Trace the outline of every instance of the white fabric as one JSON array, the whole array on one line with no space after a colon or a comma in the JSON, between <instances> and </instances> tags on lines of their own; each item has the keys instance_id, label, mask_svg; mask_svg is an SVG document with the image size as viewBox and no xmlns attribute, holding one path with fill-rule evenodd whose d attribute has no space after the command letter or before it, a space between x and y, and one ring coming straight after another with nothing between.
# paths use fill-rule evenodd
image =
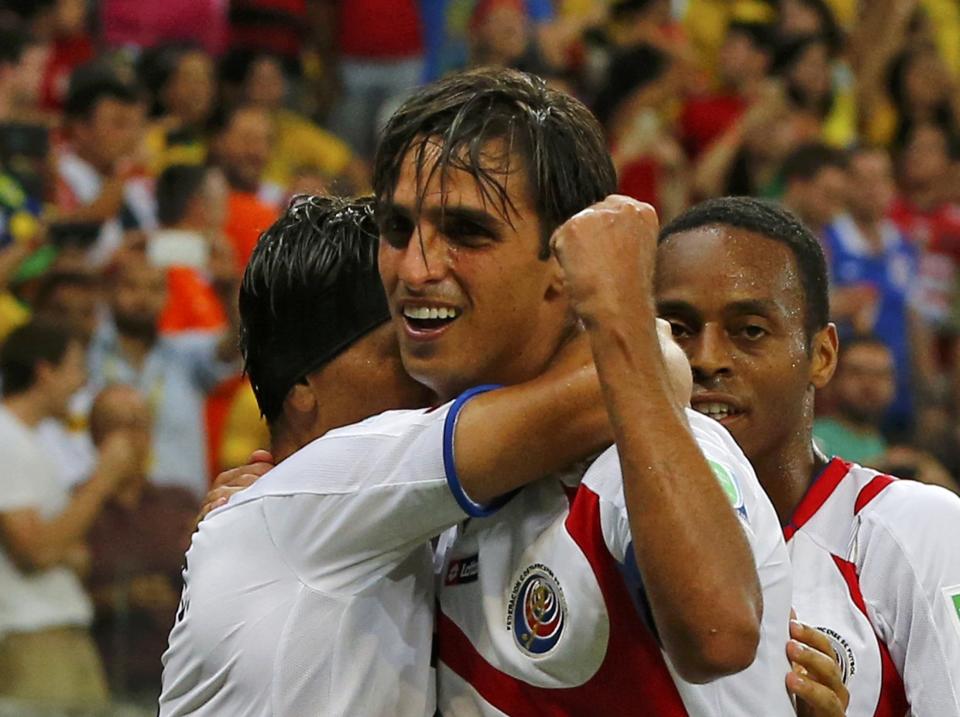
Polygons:
<instances>
[{"instance_id":1,"label":"white fabric","mask_svg":"<svg viewBox=\"0 0 960 717\"><path fill-rule=\"evenodd\" d=\"M160 715L258 715L387 715L432 717L435 707L435 679L430 663L434 600L432 538L464 517L448 487L442 459L442 433L448 407L432 411L394 411L331 432L297 452L202 522L187 556L181 613L165 653Z\"/></svg>"},{"instance_id":2,"label":"white fabric","mask_svg":"<svg viewBox=\"0 0 960 717\"><path fill-rule=\"evenodd\" d=\"M77 576L70 569L60 566L25 574L16 566L0 542L0 638L10 632L30 632L53 627L89 625L92 619L92 606ZM22 423L6 407L0 406L0 449L4 456L4 469L0 478L0 513L9 513L29 509L35 510L45 521L54 518L66 508L70 496L58 480L56 467L37 443L35 431Z\"/></svg>"},{"instance_id":3,"label":"white fabric","mask_svg":"<svg viewBox=\"0 0 960 717\"><path fill-rule=\"evenodd\" d=\"M74 153L67 150L58 157L58 170L60 177L82 206L90 204L101 194L103 183L103 179L94 167ZM133 178L125 182L124 189L124 202L133 214L142 229L151 230L157 226L156 211L152 182L145 178ZM109 262L115 251L121 246L123 239L123 228L118 218L112 218L103 223L97 242L89 250L88 259L96 266L102 266Z\"/></svg>"},{"instance_id":4,"label":"white fabric","mask_svg":"<svg viewBox=\"0 0 960 717\"><path fill-rule=\"evenodd\" d=\"M622 629L624 608L600 573L623 570L631 540L618 458L614 448L601 455L588 470L571 498L576 475L543 481L525 489L493 519L469 522L447 554L440 596L441 621L438 698L443 715L471 715L534 714L545 699L550 701L550 712L571 715L650 714L628 684L616 683L615 672L628 657L607 650ZM784 684L789 667L785 652L791 603L791 571L777 516L748 462L730 436L717 422L688 410L689 421L695 437L707 458L725 467L732 481L731 496L753 549L763 590L764 612L758 658L748 670L701 686L687 683L677 676L657 647L654 659L668 663L663 678L629 672L649 695L678 693L683 705L669 714L733 717L795 715ZM513 627L525 611L523 587L530 576L539 574L547 605L559 604L560 635L555 645L537 654L526 654ZM491 666L494 698L488 699L450 664L463 660L464 649L455 645L448 637L459 630L479 657L477 663ZM583 695L613 695L617 704L600 706L584 702ZM510 695L527 689L526 685L540 690L535 696L512 706ZM598 521L603 545L593 542L583 524ZM479 578L468 582L457 578L465 562L472 565ZM583 518L583 504L599 515ZM662 679L662 685L650 687L653 679Z\"/></svg>"},{"instance_id":5,"label":"white fabric","mask_svg":"<svg viewBox=\"0 0 960 717\"><path fill-rule=\"evenodd\" d=\"M940 488L909 481L893 481L855 515L855 505L860 491L879 475L876 471L835 461L819 480L829 480L829 471L840 469L844 474L838 485L787 544L798 576L795 597L799 618L818 627L829 636L841 663L851 696L848 717L873 717L880 705L891 704L897 690L883 684L881 652L886 647L903 684L913 717L960 715L960 613L950 597L960 594L960 498ZM857 607L837 566L837 559L855 566L855 582L864 599L867 616Z\"/></svg>"}]
</instances>

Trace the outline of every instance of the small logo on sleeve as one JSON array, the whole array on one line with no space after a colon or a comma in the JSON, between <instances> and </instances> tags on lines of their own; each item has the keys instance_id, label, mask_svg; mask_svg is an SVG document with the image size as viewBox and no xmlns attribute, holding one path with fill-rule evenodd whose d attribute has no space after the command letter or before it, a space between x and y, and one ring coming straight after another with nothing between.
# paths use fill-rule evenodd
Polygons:
<instances>
[{"instance_id":1,"label":"small logo on sleeve","mask_svg":"<svg viewBox=\"0 0 960 717\"><path fill-rule=\"evenodd\" d=\"M474 554L460 559L452 560L447 568L444 582L446 586L465 584L474 582L478 580L478 568L479 562L478 555Z\"/></svg>"},{"instance_id":2,"label":"small logo on sleeve","mask_svg":"<svg viewBox=\"0 0 960 717\"><path fill-rule=\"evenodd\" d=\"M743 494L738 482L729 469L725 466L713 460L708 460L709 465L723 490L734 509L743 520L748 520L748 517L744 502Z\"/></svg>"},{"instance_id":3,"label":"small logo on sleeve","mask_svg":"<svg viewBox=\"0 0 960 717\"><path fill-rule=\"evenodd\" d=\"M943 594L947 604L950 620L953 624L956 630L960 633L960 584L943 588Z\"/></svg>"}]
</instances>

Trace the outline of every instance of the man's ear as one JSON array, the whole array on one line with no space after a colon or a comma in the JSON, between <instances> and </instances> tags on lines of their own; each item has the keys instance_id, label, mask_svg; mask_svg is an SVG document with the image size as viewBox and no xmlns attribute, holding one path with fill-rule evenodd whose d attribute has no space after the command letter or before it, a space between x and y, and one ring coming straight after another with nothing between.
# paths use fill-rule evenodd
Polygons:
<instances>
[{"instance_id":1,"label":"man's ear","mask_svg":"<svg viewBox=\"0 0 960 717\"><path fill-rule=\"evenodd\" d=\"M299 382L292 387L286 399L287 406L298 416L307 416L315 413L318 406L317 396L309 382Z\"/></svg>"},{"instance_id":2,"label":"man's ear","mask_svg":"<svg viewBox=\"0 0 960 717\"><path fill-rule=\"evenodd\" d=\"M560 297L566 298L566 291L564 287L564 273L559 261L554 253L551 251L549 257L545 260L548 264L547 281L545 293L545 298L551 300Z\"/></svg>"},{"instance_id":3,"label":"man's ear","mask_svg":"<svg viewBox=\"0 0 960 717\"><path fill-rule=\"evenodd\" d=\"M822 389L827 385L834 375L837 365L839 346L839 341L836 326L832 323L828 323L826 327L817 332L812 339L811 352L811 384L818 389Z\"/></svg>"}]
</instances>

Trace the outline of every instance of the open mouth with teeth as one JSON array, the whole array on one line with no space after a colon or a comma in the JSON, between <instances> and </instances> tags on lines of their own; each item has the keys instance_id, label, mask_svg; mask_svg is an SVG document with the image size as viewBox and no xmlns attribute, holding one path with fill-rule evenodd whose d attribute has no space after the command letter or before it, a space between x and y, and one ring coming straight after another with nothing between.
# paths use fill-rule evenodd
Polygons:
<instances>
[{"instance_id":1,"label":"open mouth with teeth","mask_svg":"<svg viewBox=\"0 0 960 717\"><path fill-rule=\"evenodd\" d=\"M743 411L727 403L715 402L702 402L693 405L693 409L715 420L722 422L726 419L730 419L742 415Z\"/></svg>"},{"instance_id":2,"label":"open mouth with teeth","mask_svg":"<svg viewBox=\"0 0 960 717\"><path fill-rule=\"evenodd\" d=\"M461 312L457 308L442 306L412 306L408 305L403 307L402 313L407 324L417 332L429 332L444 328L458 318Z\"/></svg>"}]
</instances>

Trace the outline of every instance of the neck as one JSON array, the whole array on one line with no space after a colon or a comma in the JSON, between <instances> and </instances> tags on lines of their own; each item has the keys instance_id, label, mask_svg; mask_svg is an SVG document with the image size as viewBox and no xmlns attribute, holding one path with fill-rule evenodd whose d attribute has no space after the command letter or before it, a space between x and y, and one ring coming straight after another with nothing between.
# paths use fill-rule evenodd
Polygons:
<instances>
[{"instance_id":1,"label":"neck","mask_svg":"<svg viewBox=\"0 0 960 717\"><path fill-rule=\"evenodd\" d=\"M881 242L881 236L879 226L881 218L871 215L859 215L853 214L853 219L858 228L870 244L874 246L879 246Z\"/></svg>"},{"instance_id":2,"label":"neck","mask_svg":"<svg viewBox=\"0 0 960 717\"><path fill-rule=\"evenodd\" d=\"M802 429L790 433L790 438L776 446L769 454L751 457L750 461L754 468L762 486L772 502L782 525L788 523L793 513L814 479L826 463L826 459L815 449L812 439L812 409L804 412Z\"/></svg>"},{"instance_id":3,"label":"neck","mask_svg":"<svg viewBox=\"0 0 960 717\"><path fill-rule=\"evenodd\" d=\"M34 390L30 390L5 399L3 403L6 408L24 424L31 427L35 426L50 415L39 395Z\"/></svg>"},{"instance_id":4,"label":"neck","mask_svg":"<svg viewBox=\"0 0 960 717\"><path fill-rule=\"evenodd\" d=\"M104 177L108 176L111 172L112 167L108 166L103 166L92 153L87 151L84 147L74 145L74 151L77 156L92 166L98 174Z\"/></svg>"}]
</instances>

